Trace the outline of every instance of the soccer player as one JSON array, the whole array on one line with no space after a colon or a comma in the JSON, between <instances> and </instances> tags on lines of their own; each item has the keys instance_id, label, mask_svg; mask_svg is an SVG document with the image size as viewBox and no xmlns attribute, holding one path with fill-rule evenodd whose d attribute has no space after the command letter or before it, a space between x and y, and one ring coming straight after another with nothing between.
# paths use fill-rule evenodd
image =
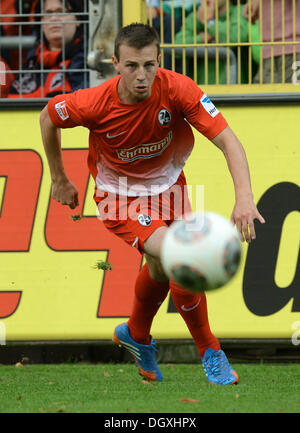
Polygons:
<instances>
[{"instance_id":1,"label":"soccer player","mask_svg":"<svg viewBox=\"0 0 300 433\"><path fill-rule=\"evenodd\" d=\"M77 189L67 177L61 155L60 128L83 126L90 130L88 164L96 184L94 197L105 227L145 255L146 261L137 278L135 289L135 300L129 321L116 326L113 339L133 354L141 375L151 380L163 380L155 355L156 348L150 332L153 318L170 290L174 304L186 323L198 350L209 382L222 385L238 383L238 375L231 367L217 339L210 330L205 293L196 294L184 289L165 276L160 259L160 251L168 225L191 208L184 192L186 183L183 168L195 142L190 123L224 152L234 184L236 200L231 219L247 242L255 238L254 219L264 222L253 201L247 160L242 146L222 115L198 86L188 77L160 68L160 44L157 32L148 25L136 23L120 29L115 41L113 63L118 75L96 87L54 97L42 111L40 119L42 136L52 179L52 197L63 205L67 205L72 209L79 205ZM107 210L113 201L118 205L115 213ZM175 198L169 201L164 199L172 189ZM180 206L177 199L182 191Z\"/></svg>"}]
</instances>

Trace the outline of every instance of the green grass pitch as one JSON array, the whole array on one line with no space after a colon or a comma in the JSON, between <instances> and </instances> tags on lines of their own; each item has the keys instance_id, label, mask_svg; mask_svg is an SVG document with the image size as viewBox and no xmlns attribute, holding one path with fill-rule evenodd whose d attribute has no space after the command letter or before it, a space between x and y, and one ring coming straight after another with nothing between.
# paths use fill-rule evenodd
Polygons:
<instances>
[{"instance_id":1,"label":"green grass pitch","mask_svg":"<svg viewBox=\"0 0 300 433\"><path fill-rule=\"evenodd\" d=\"M7 413L165 413L300 413L300 370L297 364L233 364L240 377L240 384L231 386L216 386L208 384L201 364L161 364L164 381L160 383L150 383L141 379L134 364L98 364L77 363L73 364L27 365L16 366L12 365L0 365L0 413Z\"/></svg>"}]
</instances>

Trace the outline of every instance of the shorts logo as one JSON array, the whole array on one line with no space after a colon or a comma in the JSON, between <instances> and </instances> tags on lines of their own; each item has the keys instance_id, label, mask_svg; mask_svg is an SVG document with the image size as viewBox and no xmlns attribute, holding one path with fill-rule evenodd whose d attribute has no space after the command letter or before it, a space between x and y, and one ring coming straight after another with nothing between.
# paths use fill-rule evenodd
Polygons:
<instances>
[{"instance_id":1,"label":"shorts logo","mask_svg":"<svg viewBox=\"0 0 300 433\"><path fill-rule=\"evenodd\" d=\"M137 218L139 223L143 226L148 226L152 223L152 219L149 215L145 214L139 214Z\"/></svg>"},{"instance_id":2,"label":"shorts logo","mask_svg":"<svg viewBox=\"0 0 300 433\"><path fill-rule=\"evenodd\" d=\"M69 118L69 115L66 108L66 103L67 102L63 101L56 104L55 103L55 108L58 114L62 120L65 120Z\"/></svg>"},{"instance_id":3,"label":"shorts logo","mask_svg":"<svg viewBox=\"0 0 300 433\"><path fill-rule=\"evenodd\" d=\"M216 117L219 112L215 106L211 101L208 96L204 94L201 99L200 101L203 107L212 118Z\"/></svg>"},{"instance_id":4,"label":"shorts logo","mask_svg":"<svg viewBox=\"0 0 300 433\"><path fill-rule=\"evenodd\" d=\"M158 114L158 120L161 125L164 126L168 125L171 121L171 114L168 110L164 109L161 109Z\"/></svg>"}]
</instances>

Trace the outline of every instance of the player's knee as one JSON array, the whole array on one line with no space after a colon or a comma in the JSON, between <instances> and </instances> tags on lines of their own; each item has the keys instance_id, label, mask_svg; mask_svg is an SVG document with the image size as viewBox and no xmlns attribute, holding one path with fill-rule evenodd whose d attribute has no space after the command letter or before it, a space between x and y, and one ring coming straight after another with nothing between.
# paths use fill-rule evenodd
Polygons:
<instances>
[{"instance_id":1,"label":"player's knee","mask_svg":"<svg viewBox=\"0 0 300 433\"><path fill-rule=\"evenodd\" d=\"M146 254L145 255L149 271L150 276L153 280L161 282L167 282L168 278L165 273L159 258L155 258Z\"/></svg>"}]
</instances>

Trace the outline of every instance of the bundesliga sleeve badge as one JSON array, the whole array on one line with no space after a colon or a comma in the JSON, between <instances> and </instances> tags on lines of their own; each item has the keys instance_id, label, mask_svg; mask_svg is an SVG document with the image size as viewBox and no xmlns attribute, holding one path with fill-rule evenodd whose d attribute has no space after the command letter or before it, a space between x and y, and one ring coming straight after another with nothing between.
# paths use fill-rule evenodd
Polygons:
<instances>
[{"instance_id":1,"label":"bundesliga sleeve badge","mask_svg":"<svg viewBox=\"0 0 300 433\"><path fill-rule=\"evenodd\" d=\"M200 101L203 107L212 118L216 117L219 112L218 110L206 94L204 94L201 98L201 100Z\"/></svg>"},{"instance_id":2,"label":"bundesliga sleeve badge","mask_svg":"<svg viewBox=\"0 0 300 433\"><path fill-rule=\"evenodd\" d=\"M65 120L69 118L69 115L66 106L66 102L64 101L60 102L55 104L55 109L58 114L62 120Z\"/></svg>"}]
</instances>

